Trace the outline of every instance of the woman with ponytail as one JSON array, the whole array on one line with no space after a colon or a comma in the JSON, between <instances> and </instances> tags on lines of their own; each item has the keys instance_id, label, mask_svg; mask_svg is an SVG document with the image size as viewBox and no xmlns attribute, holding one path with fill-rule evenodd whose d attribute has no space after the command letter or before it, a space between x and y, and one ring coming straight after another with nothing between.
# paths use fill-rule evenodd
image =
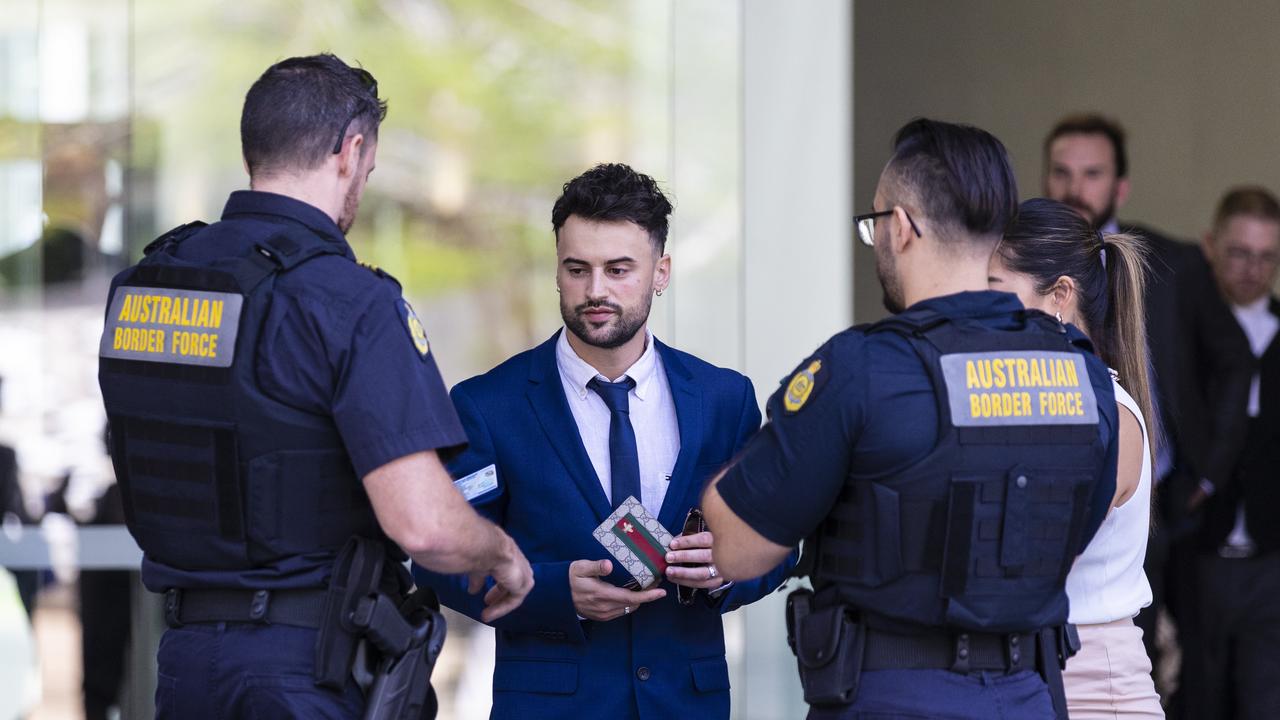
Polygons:
<instances>
[{"instance_id":1,"label":"woman with ponytail","mask_svg":"<svg viewBox=\"0 0 1280 720\"><path fill-rule=\"evenodd\" d=\"M1052 200L1034 199L1021 203L1018 215L994 253L990 265L990 288L1016 293L1026 308L1040 310L1086 333L1100 358L1111 367L1120 414L1120 443L1116 494L1106 520L1068 574L1069 621L1078 626L1082 649L1068 663L1063 677L1071 720L1094 718L1164 718L1140 632L1131 619L1153 598L1143 567L1149 529L1155 428L1143 420L1153 417L1144 315L1143 290L1146 268L1145 250L1139 238L1121 234L1103 236L1069 206Z\"/></svg>"}]
</instances>

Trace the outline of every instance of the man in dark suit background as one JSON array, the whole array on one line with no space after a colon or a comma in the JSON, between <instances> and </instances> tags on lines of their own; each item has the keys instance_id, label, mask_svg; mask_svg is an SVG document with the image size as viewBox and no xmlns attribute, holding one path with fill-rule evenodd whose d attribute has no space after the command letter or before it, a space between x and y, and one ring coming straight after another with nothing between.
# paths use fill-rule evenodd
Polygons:
<instances>
[{"instance_id":1,"label":"man in dark suit background","mask_svg":"<svg viewBox=\"0 0 1280 720\"><path fill-rule=\"evenodd\" d=\"M704 485L759 428L760 414L751 382L739 373L714 366L660 342L646 326L654 296L662 294L670 280L671 257L664 252L671 206L652 178L619 164L598 166L567 183L551 214L557 249L557 284L564 327L547 341L452 389L452 396L471 444L449 467L479 511L509 532L532 562L536 586L522 607L498 622L492 718L728 719L729 687L721 614L759 599L779 585L794 556L761 579L727 584L711 562L711 532L676 537L669 562L664 581L646 590L623 589L629 576L592 533L628 496L635 496L662 525L678 536ZM418 582L435 587L443 603L476 618L481 609L461 579L417 571ZM690 605L678 601L677 586L696 592Z\"/></svg>"},{"instance_id":2,"label":"man in dark suit background","mask_svg":"<svg viewBox=\"0 0 1280 720\"><path fill-rule=\"evenodd\" d=\"M1163 604L1174 618L1183 657L1197 652L1193 534L1200 506L1216 487L1226 483L1243 436L1242 408L1247 390L1250 360L1245 354L1221 352L1230 342L1231 315L1216 287L1203 254L1197 246L1173 240L1150 228L1117 220L1117 213L1131 194L1125 132L1119 124L1096 113L1065 116L1047 135L1044 145L1044 195L1070 205L1102 233L1127 232L1146 240L1150 270L1146 287L1147 324L1158 420L1149 423L1164 440L1157 444L1155 530L1149 544L1146 569L1153 590L1154 602L1136 618L1155 668L1159 660L1155 639L1156 612ZM1195 695L1198 678L1192 673L1179 671L1179 694ZM1162 696L1168 701L1167 687L1160 687Z\"/></svg>"},{"instance_id":3,"label":"man in dark suit background","mask_svg":"<svg viewBox=\"0 0 1280 720\"><path fill-rule=\"evenodd\" d=\"M1221 201L1205 243L1217 282L1230 304L1232 322L1228 324L1232 342L1218 351L1257 359L1243 416L1247 425L1243 447L1226 482L1207 500L1200 538L1200 593L1204 652L1200 656L1206 703L1195 717L1280 718L1280 524L1276 519L1280 506L1280 342L1275 341L1280 324L1280 302L1272 293L1280 268L1280 200L1261 187L1241 187L1228 192Z\"/></svg>"}]
</instances>

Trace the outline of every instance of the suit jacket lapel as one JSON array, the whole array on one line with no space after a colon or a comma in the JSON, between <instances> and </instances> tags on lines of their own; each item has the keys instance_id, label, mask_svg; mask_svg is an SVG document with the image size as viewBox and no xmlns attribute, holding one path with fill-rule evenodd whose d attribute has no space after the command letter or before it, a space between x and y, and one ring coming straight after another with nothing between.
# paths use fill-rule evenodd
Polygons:
<instances>
[{"instance_id":1,"label":"suit jacket lapel","mask_svg":"<svg viewBox=\"0 0 1280 720\"><path fill-rule=\"evenodd\" d=\"M680 449L670 483L659 514L659 522L675 535L680 533L685 511L696 502L696 494L701 491L703 478L693 477L703 442L702 391L687 368L671 348L655 339L656 347L660 355L669 384L676 411L680 441Z\"/></svg>"},{"instance_id":2,"label":"suit jacket lapel","mask_svg":"<svg viewBox=\"0 0 1280 720\"><path fill-rule=\"evenodd\" d=\"M1275 353L1280 352L1280 332L1273 336L1272 340L1264 350L1262 357L1270 359ZM1280 300L1273 296L1269 300L1268 306L1269 312L1278 319L1280 319Z\"/></svg>"},{"instance_id":3,"label":"suit jacket lapel","mask_svg":"<svg viewBox=\"0 0 1280 720\"><path fill-rule=\"evenodd\" d=\"M603 522L611 512L608 500L583 445L576 423L566 400L556 361L558 333L535 349L530 368L528 397L535 413L549 441L573 480L578 486L599 522Z\"/></svg>"}]
</instances>

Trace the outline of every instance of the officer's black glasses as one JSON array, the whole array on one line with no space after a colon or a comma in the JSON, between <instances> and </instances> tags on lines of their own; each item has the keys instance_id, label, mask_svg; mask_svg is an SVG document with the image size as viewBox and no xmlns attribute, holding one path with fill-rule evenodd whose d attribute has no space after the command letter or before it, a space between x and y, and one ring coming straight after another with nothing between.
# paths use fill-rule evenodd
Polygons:
<instances>
[{"instance_id":1,"label":"officer's black glasses","mask_svg":"<svg viewBox=\"0 0 1280 720\"><path fill-rule=\"evenodd\" d=\"M876 218L894 214L894 208L888 210L868 213L854 216L854 220L859 238L863 244L869 247L874 247L874 224ZM904 212L912 229L917 237L922 237L921 233L909 214L904 208Z\"/></svg>"},{"instance_id":2,"label":"officer's black glasses","mask_svg":"<svg viewBox=\"0 0 1280 720\"><path fill-rule=\"evenodd\" d=\"M376 101L378 88L376 79L367 71L361 68L353 68L353 70L362 84ZM363 104L359 103L357 108L342 126L338 135L333 149L331 154L340 154L341 152L346 132L350 124L360 113L363 109Z\"/></svg>"}]
</instances>

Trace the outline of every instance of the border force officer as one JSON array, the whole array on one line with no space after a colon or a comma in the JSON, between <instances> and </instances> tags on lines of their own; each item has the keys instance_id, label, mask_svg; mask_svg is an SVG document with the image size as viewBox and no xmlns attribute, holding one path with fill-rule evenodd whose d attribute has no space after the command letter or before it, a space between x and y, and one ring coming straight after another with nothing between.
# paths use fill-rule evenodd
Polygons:
<instances>
[{"instance_id":1,"label":"border force officer","mask_svg":"<svg viewBox=\"0 0 1280 720\"><path fill-rule=\"evenodd\" d=\"M703 506L715 537L714 560L726 578L741 579L762 573L807 537L801 568L814 585L789 597L789 632L812 718L848 718L870 713L948 718L1065 718L1060 671L1070 650L1064 576L1103 518L1115 490L1117 412L1110 377L1079 332L1042 313L1025 310L1014 295L988 291L987 261L1016 210L1018 193L1005 149L996 138L976 128L920 119L903 126L876 192L872 213L856 218L863 243L873 245L890 318L836 335L803 362L768 404L770 422L704 496Z\"/></svg>"},{"instance_id":2,"label":"border force officer","mask_svg":"<svg viewBox=\"0 0 1280 720\"><path fill-rule=\"evenodd\" d=\"M145 257L113 280L100 352L100 380L110 424L111 453L123 494L128 527L144 552L142 575L148 589L166 594L167 630L159 648L157 715L163 718L264 717L342 718L366 717L433 717L427 677L444 634L430 597L410 595L404 552L426 567L471 575L476 588L491 574L497 583L485 598L489 617L517 607L532 586L531 567L507 535L471 510L440 462L465 446L466 439L443 385L422 325L390 276L358 265L345 238L375 162L377 130L387 110L372 75L329 55L285 59L268 69L247 93L241 123L243 153L253 189L232 193L219 223L184 225L147 246Z\"/></svg>"}]
</instances>

